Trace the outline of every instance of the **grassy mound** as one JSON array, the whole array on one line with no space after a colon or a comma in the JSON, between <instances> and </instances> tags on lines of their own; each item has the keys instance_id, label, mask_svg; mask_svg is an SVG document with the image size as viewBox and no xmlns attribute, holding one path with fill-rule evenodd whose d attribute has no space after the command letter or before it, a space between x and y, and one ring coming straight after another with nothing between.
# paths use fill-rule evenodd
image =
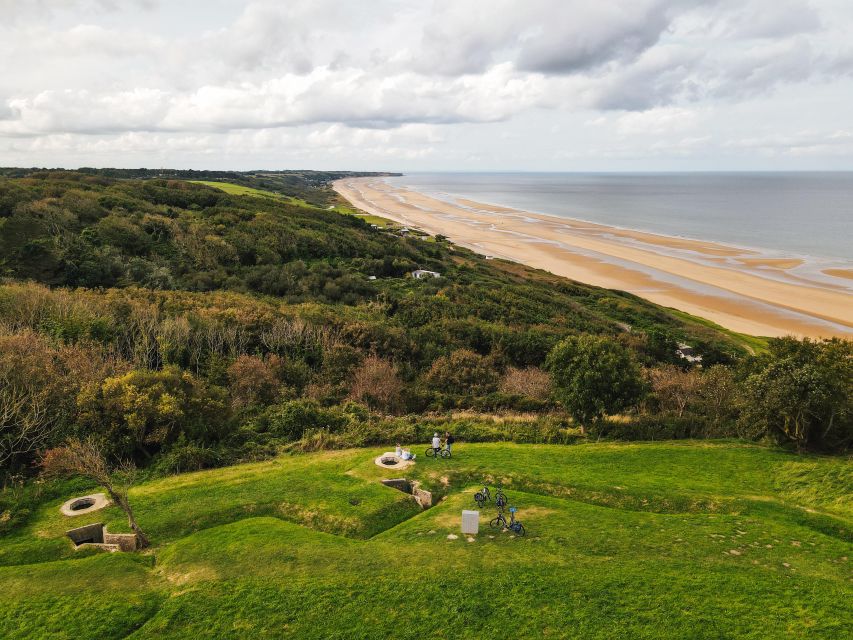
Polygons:
<instances>
[{"instance_id":1,"label":"grassy mound","mask_svg":"<svg viewBox=\"0 0 853 640\"><path fill-rule=\"evenodd\" d=\"M60 501L43 505L29 526L2 541L0 565L0 637L117 637L479 638L510 633L518 637L649 638L837 638L853 633L850 586L851 465L844 459L794 457L776 450L733 443L661 443L564 446L487 444L458 445L452 460L420 460L406 475L423 483L443 500L424 512L407 495L378 483L395 473L372 464L379 450L327 452L172 477L137 487L131 496L141 523L157 545L149 555L74 552L62 532L93 517L64 518L58 511ZM529 533L524 539L488 529L491 507L481 513L481 534L470 540L459 532L459 510L473 507L472 491L484 481L503 484ZM116 532L124 523L112 507L100 517Z\"/></svg>"}]
</instances>

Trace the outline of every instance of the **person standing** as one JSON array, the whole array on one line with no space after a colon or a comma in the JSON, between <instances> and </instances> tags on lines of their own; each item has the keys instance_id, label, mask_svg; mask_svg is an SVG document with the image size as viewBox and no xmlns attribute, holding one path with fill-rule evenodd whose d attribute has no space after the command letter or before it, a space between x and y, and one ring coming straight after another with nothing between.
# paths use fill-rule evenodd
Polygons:
<instances>
[{"instance_id":1,"label":"person standing","mask_svg":"<svg viewBox=\"0 0 853 640\"><path fill-rule=\"evenodd\" d=\"M451 452L452 444L456 441L452 435L449 431L445 431L445 446L449 454Z\"/></svg>"},{"instance_id":2,"label":"person standing","mask_svg":"<svg viewBox=\"0 0 853 640\"><path fill-rule=\"evenodd\" d=\"M440 451L441 447L441 440L438 433L436 431L432 439L432 447L436 452L436 454Z\"/></svg>"}]
</instances>

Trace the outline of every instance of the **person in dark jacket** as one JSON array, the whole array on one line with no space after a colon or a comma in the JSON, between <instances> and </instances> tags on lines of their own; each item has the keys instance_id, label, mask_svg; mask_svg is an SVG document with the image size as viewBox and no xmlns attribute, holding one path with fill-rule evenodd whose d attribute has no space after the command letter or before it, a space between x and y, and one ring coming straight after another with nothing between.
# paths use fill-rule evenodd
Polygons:
<instances>
[{"instance_id":1,"label":"person in dark jacket","mask_svg":"<svg viewBox=\"0 0 853 640\"><path fill-rule=\"evenodd\" d=\"M444 441L445 439L445 446L448 452L451 452L452 445L455 441L455 439L449 431L446 431Z\"/></svg>"}]
</instances>

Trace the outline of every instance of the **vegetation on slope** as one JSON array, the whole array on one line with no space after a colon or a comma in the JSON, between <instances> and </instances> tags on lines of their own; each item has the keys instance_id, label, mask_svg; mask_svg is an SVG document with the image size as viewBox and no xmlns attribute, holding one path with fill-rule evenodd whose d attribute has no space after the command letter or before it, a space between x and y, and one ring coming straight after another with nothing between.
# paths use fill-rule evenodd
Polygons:
<instances>
[{"instance_id":1,"label":"vegetation on slope","mask_svg":"<svg viewBox=\"0 0 853 640\"><path fill-rule=\"evenodd\" d=\"M499 444L459 444L451 460L420 460L409 473L446 500L421 513L410 497L377 481L396 472L375 467L372 459L383 449L324 452L183 475L146 483L131 491L144 527L153 533L155 564L148 555L76 553L62 534L72 520L58 514L64 496L43 501L33 522L0 547L0 634L10 638L49 637L216 637L385 638L449 637L479 638L511 630L516 637L755 638L840 638L853 632L849 593L851 517L849 462L838 458L797 456L762 447L723 443L609 444L570 447ZM481 513L481 534L471 543L459 531L459 510L473 506L473 488L483 482L502 482L529 533L524 539L487 529L493 506ZM113 506L103 514L111 530L120 530L125 520Z\"/></svg>"},{"instance_id":2,"label":"vegetation on slope","mask_svg":"<svg viewBox=\"0 0 853 640\"><path fill-rule=\"evenodd\" d=\"M853 440L850 342L805 343L777 341L764 356L748 358L739 338L624 293L591 287L505 261L489 261L438 238L432 241L372 227L359 217L305 204L336 201L324 181L343 175L302 172L275 174L172 172L175 177L212 181L216 188L183 180L167 180L148 170L6 171L0 189L0 328L0 471L5 483L30 475L39 453L73 437L97 436L108 454L165 473L269 457L285 445L304 450L390 442L431 427L421 416L438 412L525 412L530 418L494 425L483 419L450 422L450 428L470 440L506 438L527 442L569 442L587 425L596 437L645 438L738 436L758 439L771 435L802 448L844 449ZM25 517L26 505L2 492L0 530ZM618 381L599 355L570 356L591 340L618 365ZM704 359L699 370L675 355L676 342L687 341ZM408 274L417 267L438 271L442 277L416 281ZM546 358L562 343L559 365L545 372ZM601 404L603 387L610 387L620 402ZM614 422L600 419L616 411L626 414Z\"/></svg>"}]
</instances>

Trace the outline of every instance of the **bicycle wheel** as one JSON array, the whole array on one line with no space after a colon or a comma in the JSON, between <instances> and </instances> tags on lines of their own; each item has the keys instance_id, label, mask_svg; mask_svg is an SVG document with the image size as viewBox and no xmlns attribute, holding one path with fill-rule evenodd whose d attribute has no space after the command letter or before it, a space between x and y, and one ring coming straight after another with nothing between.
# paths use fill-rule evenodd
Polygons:
<instances>
[{"instance_id":1,"label":"bicycle wheel","mask_svg":"<svg viewBox=\"0 0 853 640\"><path fill-rule=\"evenodd\" d=\"M428 448L424 454L428 457L435 457L436 453L435 449L431 448Z\"/></svg>"},{"instance_id":2,"label":"bicycle wheel","mask_svg":"<svg viewBox=\"0 0 853 640\"><path fill-rule=\"evenodd\" d=\"M485 502L485 499L482 493L478 492L474 494L474 499L476 503L477 503L479 507L482 507Z\"/></svg>"},{"instance_id":3,"label":"bicycle wheel","mask_svg":"<svg viewBox=\"0 0 853 640\"><path fill-rule=\"evenodd\" d=\"M516 534L517 535L522 537L526 535L526 532L524 526L520 523L516 523L516 526L514 530Z\"/></svg>"},{"instance_id":4,"label":"bicycle wheel","mask_svg":"<svg viewBox=\"0 0 853 640\"><path fill-rule=\"evenodd\" d=\"M505 519L499 516L490 521L490 527L496 529L501 529L505 527L506 523Z\"/></svg>"},{"instance_id":5,"label":"bicycle wheel","mask_svg":"<svg viewBox=\"0 0 853 640\"><path fill-rule=\"evenodd\" d=\"M449 458L451 457L451 453L449 450L445 449L442 449L440 453L441 457L445 458Z\"/></svg>"}]
</instances>

